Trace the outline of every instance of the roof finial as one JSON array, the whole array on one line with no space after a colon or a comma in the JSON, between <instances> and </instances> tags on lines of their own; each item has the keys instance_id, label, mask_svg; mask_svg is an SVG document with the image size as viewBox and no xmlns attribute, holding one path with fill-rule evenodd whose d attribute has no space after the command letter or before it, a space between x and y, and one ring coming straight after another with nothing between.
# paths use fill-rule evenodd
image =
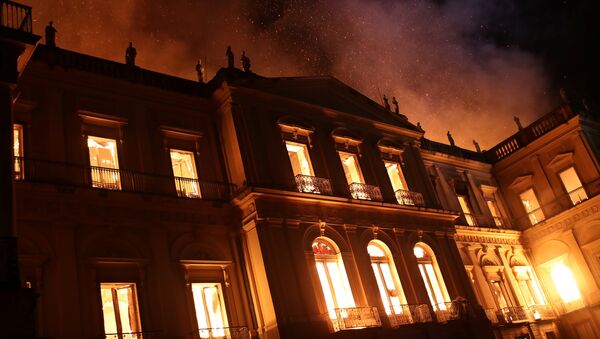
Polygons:
<instances>
[{"instance_id":1,"label":"roof finial","mask_svg":"<svg viewBox=\"0 0 600 339\"><path fill-rule=\"evenodd\" d=\"M127 49L126 50L125 59L126 57L126 64L130 66L135 66L135 60L137 53L136 48L133 47L132 42L129 42L129 45Z\"/></svg>"},{"instance_id":2,"label":"roof finial","mask_svg":"<svg viewBox=\"0 0 600 339\"><path fill-rule=\"evenodd\" d=\"M45 30L45 36L46 46L52 47L56 47L55 39L57 31L53 25L53 21L50 21L46 27Z\"/></svg>"},{"instance_id":3,"label":"roof finial","mask_svg":"<svg viewBox=\"0 0 600 339\"><path fill-rule=\"evenodd\" d=\"M398 101L396 100L395 95L392 100L392 104L394 105L394 112L399 115L400 114Z\"/></svg>"},{"instance_id":4,"label":"roof finial","mask_svg":"<svg viewBox=\"0 0 600 339\"><path fill-rule=\"evenodd\" d=\"M196 70L199 84L200 83L204 83L203 66L200 60L198 60L198 62L196 66Z\"/></svg>"},{"instance_id":5,"label":"roof finial","mask_svg":"<svg viewBox=\"0 0 600 339\"><path fill-rule=\"evenodd\" d=\"M522 125L519 117L518 116L514 116L514 120L517 126L519 131L524 129Z\"/></svg>"},{"instance_id":6,"label":"roof finial","mask_svg":"<svg viewBox=\"0 0 600 339\"><path fill-rule=\"evenodd\" d=\"M227 67L230 68L234 68L234 55L232 51L231 46L227 46L226 54L227 60Z\"/></svg>"},{"instance_id":7,"label":"roof finial","mask_svg":"<svg viewBox=\"0 0 600 339\"><path fill-rule=\"evenodd\" d=\"M474 145L477 152L480 153L481 153L481 149L479 144L474 138L473 141L472 141Z\"/></svg>"},{"instance_id":8,"label":"roof finial","mask_svg":"<svg viewBox=\"0 0 600 339\"><path fill-rule=\"evenodd\" d=\"M388 99L384 93L383 98L384 106L387 111L391 111Z\"/></svg>"},{"instance_id":9,"label":"roof finial","mask_svg":"<svg viewBox=\"0 0 600 339\"><path fill-rule=\"evenodd\" d=\"M450 146L454 147L455 146L455 142L450 132L451 131L447 131L447 135L450 145Z\"/></svg>"},{"instance_id":10,"label":"roof finial","mask_svg":"<svg viewBox=\"0 0 600 339\"><path fill-rule=\"evenodd\" d=\"M250 58L247 55L246 57L245 51L243 51L241 57L242 69L243 67L244 72L248 73L250 72L251 64Z\"/></svg>"}]
</instances>

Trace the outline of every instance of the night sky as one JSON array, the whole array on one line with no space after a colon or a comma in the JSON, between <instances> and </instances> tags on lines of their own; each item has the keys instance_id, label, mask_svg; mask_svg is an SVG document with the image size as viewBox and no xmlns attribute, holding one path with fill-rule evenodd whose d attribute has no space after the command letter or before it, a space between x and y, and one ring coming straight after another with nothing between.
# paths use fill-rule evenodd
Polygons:
<instances>
[{"instance_id":1,"label":"night sky","mask_svg":"<svg viewBox=\"0 0 600 339\"><path fill-rule=\"evenodd\" d=\"M269 0L265 1L241 0L200 1L195 0L150 1L138 0L22 0L33 8L35 33L41 34L48 21L53 20L58 32L57 45L61 47L122 62L128 42L132 40L138 51L137 64L142 67L195 80L194 66L199 58L206 60L208 76L212 76L225 62L225 47L232 44L238 64L241 51L245 50L252 60L253 71L264 76L332 75L379 102L382 94L397 97L401 110L414 123L420 121L429 138L445 141L446 130L451 130L458 145L473 149L471 139L477 139L484 148L490 147L516 131L512 117L517 114L525 124L548 112L559 102L558 88L565 87L575 96L585 97L589 101L597 101L599 76L598 27L593 1L515 0L404 0Z\"/></svg>"}]
</instances>

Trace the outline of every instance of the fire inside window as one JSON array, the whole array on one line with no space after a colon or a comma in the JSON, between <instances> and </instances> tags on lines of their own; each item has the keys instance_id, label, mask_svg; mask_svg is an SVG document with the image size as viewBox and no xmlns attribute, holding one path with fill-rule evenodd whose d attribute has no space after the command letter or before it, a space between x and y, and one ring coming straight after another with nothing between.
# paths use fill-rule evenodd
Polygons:
<instances>
[{"instance_id":1,"label":"fire inside window","mask_svg":"<svg viewBox=\"0 0 600 339\"><path fill-rule=\"evenodd\" d=\"M13 124L13 146L14 166L13 170L15 179L20 180L24 179L24 166L23 168L24 163L23 136L23 126L18 124Z\"/></svg>"},{"instance_id":2,"label":"fire inside window","mask_svg":"<svg viewBox=\"0 0 600 339\"><path fill-rule=\"evenodd\" d=\"M230 338L231 335L228 330L228 323L227 316L224 304L222 291L220 283L192 283L191 286L195 309L198 326L198 334L200 338Z\"/></svg>"},{"instance_id":3,"label":"fire inside window","mask_svg":"<svg viewBox=\"0 0 600 339\"><path fill-rule=\"evenodd\" d=\"M466 221L469 226L476 226L475 220L471 212L467 197L462 195L458 195L458 200L461 208L465 217Z\"/></svg>"},{"instance_id":4,"label":"fire inside window","mask_svg":"<svg viewBox=\"0 0 600 339\"><path fill-rule=\"evenodd\" d=\"M309 155L307 146L304 144L286 141L286 147L292 168L294 176L300 175L309 176L314 176L314 174Z\"/></svg>"},{"instance_id":5,"label":"fire inside window","mask_svg":"<svg viewBox=\"0 0 600 339\"><path fill-rule=\"evenodd\" d=\"M418 266L428 294L432 307L436 310L446 310L446 302L449 302L449 296L434 255L432 251L425 244L420 243L415 246L413 250L415 256L417 260Z\"/></svg>"},{"instance_id":6,"label":"fire inside window","mask_svg":"<svg viewBox=\"0 0 600 339\"><path fill-rule=\"evenodd\" d=\"M570 167L559 174L565 188L574 206L585 200L588 199L586 192L574 168Z\"/></svg>"},{"instance_id":7,"label":"fire inside window","mask_svg":"<svg viewBox=\"0 0 600 339\"><path fill-rule=\"evenodd\" d=\"M116 140L92 136L88 136L87 143L89 154L89 158L91 169L92 187L117 190L121 189L120 175L117 151L117 144Z\"/></svg>"},{"instance_id":8,"label":"fire inside window","mask_svg":"<svg viewBox=\"0 0 600 339\"><path fill-rule=\"evenodd\" d=\"M367 248L371 260L371 264L376 280L385 311L387 315L395 314L395 315L403 313L403 307L406 303L404 295L395 267L393 260L389 254L389 251L385 245L378 241L371 241Z\"/></svg>"},{"instance_id":9,"label":"fire inside window","mask_svg":"<svg viewBox=\"0 0 600 339\"><path fill-rule=\"evenodd\" d=\"M101 296L104 325L104 331L107 338L118 338L131 336L142 331L140 323L136 287L135 283L101 283Z\"/></svg>"},{"instance_id":10,"label":"fire inside window","mask_svg":"<svg viewBox=\"0 0 600 339\"><path fill-rule=\"evenodd\" d=\"M179 197L201 198L201 193L197 175L196 167L193 153L187 151L172 149L170 149L170 156L177 193Z\"/></svg>"},{"instance_id":11,"label":"fire inside window","mask_svg":"<svg viewBox=\"0 0 600 339\"><path fill-rule=\"evenodd\" d=\"M534 191L531 188L520 194L521 201L526 211L530 221L532 225L534 225L544 220L545 217L541 209Z\"/></svg>"},{"instance_id":12,"label":"fire inside window","mask_svg":"<svg viewBox=\"0 0 600 339\"><path fill-rule=\"evenodd\" d=\"M552 268L551 272L551 276L554 283L555 287L563 302L567 303L575 301L581 299L581 295L575 279L572 273L571 269L562 263L559 263Z\"/></svg>"},{"instance_id":13,"label":"fire inside window","mask_svg":"<svg viewBox=\"0 0 600 339\"><path fill-rule=\"evenodd\" d=\"M502 219L498 211L498 209L495 201L491 200L487 200L486 202L494 221L495 225L499 227L502 226Z\"/></svg>"}]
</instances>

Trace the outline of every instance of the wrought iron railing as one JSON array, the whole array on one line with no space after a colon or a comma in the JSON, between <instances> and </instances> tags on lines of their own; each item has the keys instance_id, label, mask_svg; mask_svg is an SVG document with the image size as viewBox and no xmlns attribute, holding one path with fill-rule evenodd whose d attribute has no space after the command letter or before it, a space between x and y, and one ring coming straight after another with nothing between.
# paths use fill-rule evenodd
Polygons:
<instances>
[{"instance_id":1,"label":"wrought iron railing","mask_svg":"<svg viewBox=\"0 0 600 339\"><path fill-rule=\"evenodd\" d=\"M145 193L224 201L229 200L235 191L235 185L217 182L212 182L190 179L136 172L122 169L117 169L79 165L67 163L33 159L25 159L17 157L15 163L19 162L23 171L19 175L26 181L47 183L83 187L91 187L112 190L118 190L130 192ZM195 185L198 189L198 194L186 190Z\"/></svg>"},{"instance_id":2,"label":"wrought iron railing","mask_svg":"<svg viewBox=\"0 0 600 339\"><path fill-rule=\"evenodd\" d=\"M504 322L509 323L517 322L521 322L530 320L530 315L527 308L523 306L510 306L512 307L507 307L500 310L503 317Z\"/></svg>"},{"instance_id":3,"label":"wrought iron railing","mask_svg":"<svg viewBox=\"0 0 600 339\"><path fill-rule=\"evenodd\" d=\"M27 33L32 33L32 22L31 7L20 4L12 1L6 0L0 0L0 27L4 27L15 30Z\"/></svg>"},{"instance_id":4,"label":"wrought iron railing","mask_svg":"<svg viewBox=\"0 0 600 339\"><path fill-rule=\"evenodd\" d=\"M552 306L550 305L544 304L546 305L533 305L529 307L529 310L533 319L535 320L544 319L552 319L556 317L555 311L554 310Z\"/></svg>"},{"instance_id":5,"label":"wrought iron railing","mask_svg":"<svg viewBox=\"0 0 600 339\"><path fill-rule=\"evenodd\" d=\"M191 338L196 339L200 339L227 338L251 338L249 329L245 326L239 326L237 327L208 328L200 329L194 332Z\"/></svg>"},{"instance_id":6,"label":"wrought iron railing","mask_svg":"<svg viewBox=\"0 0 600 339\"><path fill-rule=\"evenodd\" d=\"M425 205L424 199L422 194L417 192L414 192L400 189L394 192L397 200L400 205L404 205L423 206Z\"/></svg>"},{"instance_id":7,"label":"wrought iron railing","mask_svg":"<svg viewBox=\"0 0 600 339\"><path fill-rule=\"evenodd\" d=\"M454 320L461 319L466 314L468 305L466 302L452 301L454 302L448 302L436 304L434 307L434 312L436 316L438 322L446 322L450 320Z\"/></svg>"},{"instance_id":8,"label":"wrought iron railing","mask_svg":"<svg viewBox=\"0 0 600 339\"><path fill-rule=\"evenodd\" d=\"M119 333L115 333L105 334L104 337L106 339L161 339L162 337L161 332L155 331L150 331L148 332L139 332Z\"/></svg>"},{"instance_id":9,"label":"wrought iron railing","mask_svg":"<svg viewBox=\"0 0 600 339\"><path fill-rule=\"evenodd\" d=\"M374 327L381 327L381 322L378 311L376 307L354 307L352 308L337 308L328 313L327 314L330 319L333 331L336 332L343 330L363 328Z\"/></svg>"},{"instance_id":10,"label":"wrought iron railing","mask_svg":"<svg viewBox=\"0 0 600 339\"><path fill-rule=\"evenodd\" d=\"M295 181L297 188L299 192L321 194L332 195L332 190L330 181L328 179L311 176L299 174L295 176Z\"/></svg>"},{"instance_id":11,"label":"wrought iron railing","mask_svg":"<svg viewBox=\"0 0 600 339\"><path fill-rule=\"evenodd\" d=\"M383 201L382 196L379 187L362 183L358 183L354 182L349 185L349 190L351 195L353 199Z\"/></svg>"},{"instance_id":12,"label":"wrought iron railing","mask_svg":"<svg viewBox=\"0 0 600 339\"><path fill-rule=\"evenodd\" d=\"M388 318L392 327L397 327L402 325L418 323L431 322L432 318L429 306L426 304L420 304L416 305L396 305L391 308L391 314L388 315Z\"/></svg>"}]
</instances>

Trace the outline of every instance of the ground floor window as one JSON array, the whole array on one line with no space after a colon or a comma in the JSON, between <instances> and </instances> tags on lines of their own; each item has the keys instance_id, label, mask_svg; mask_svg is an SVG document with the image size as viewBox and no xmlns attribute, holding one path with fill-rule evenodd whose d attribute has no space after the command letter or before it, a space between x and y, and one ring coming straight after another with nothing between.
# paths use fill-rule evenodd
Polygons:
<instances>
[{"instance_id":1,"label":"ground floor window","mask_svg":"<svg viewBox=\"0 0 600 339\"><path fill-rule=\"evenodd\" d=\"M230 337L226 311L223 300L223 295L220 283L192 283L191 286L193 297L200 338L223 338Z\"/></svg>"},{"instance_id":2,"label":"ground floor window","mask_svg":"<svg viewBox=\"0 0 600 339\"><path fill-rule=\"evenodd\" d=\"M102 309L104 324L104 332L107 338L116 339L131 338L135 338L134 334L142 332L140 321L136 287L135 283L101 283L100 285L102 304Z\"/></svg>"}]
</instances>

